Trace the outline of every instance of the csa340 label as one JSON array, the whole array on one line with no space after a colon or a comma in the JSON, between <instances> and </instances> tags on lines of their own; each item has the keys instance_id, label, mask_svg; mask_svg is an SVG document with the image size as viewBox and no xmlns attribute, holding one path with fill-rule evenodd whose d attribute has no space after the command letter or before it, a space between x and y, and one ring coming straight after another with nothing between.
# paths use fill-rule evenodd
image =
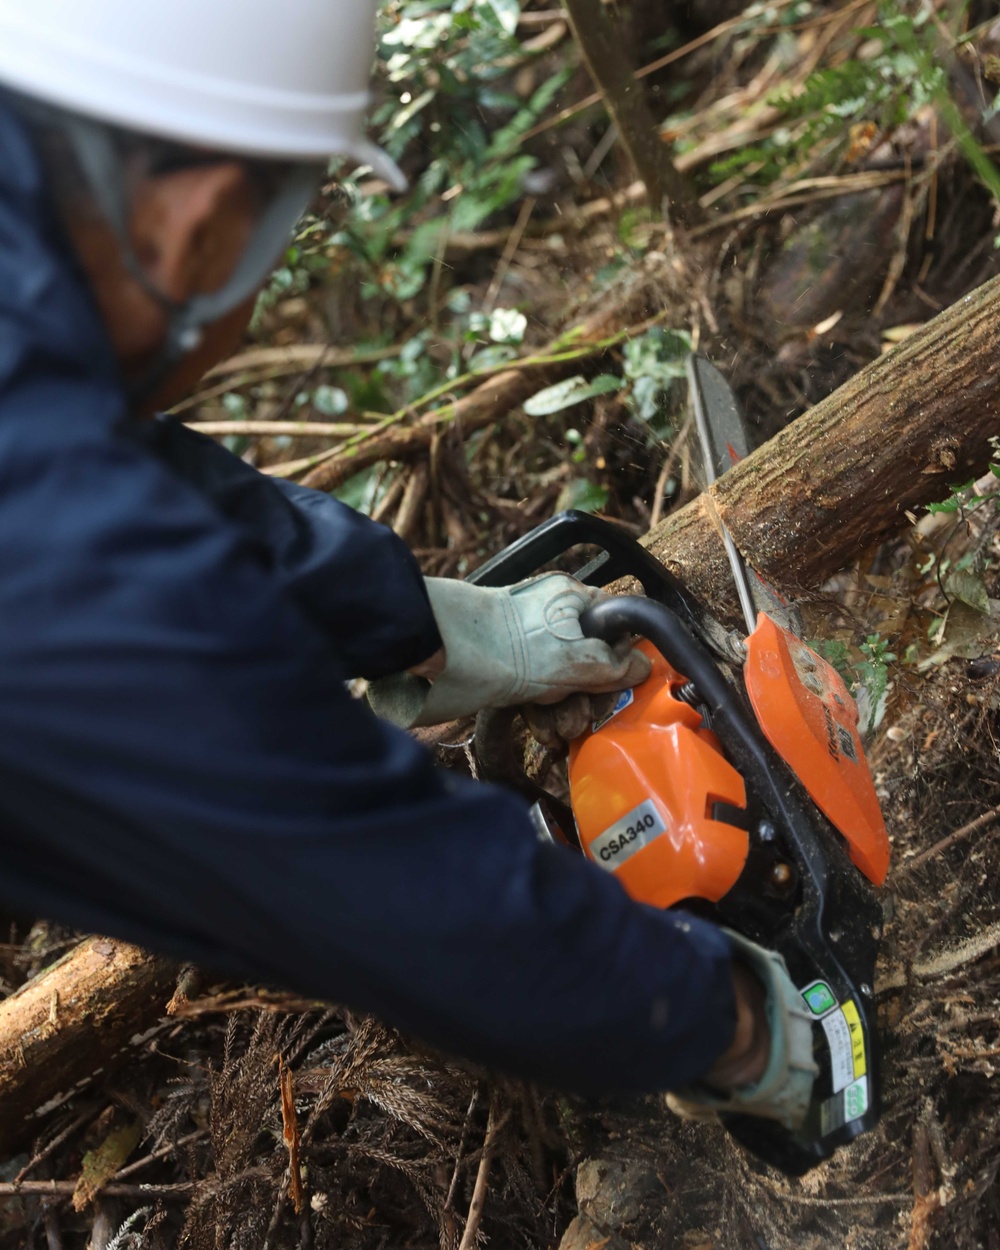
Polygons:
<instances>
[{"instance_id":1,"label":"csa340 label","mask_svg":"<svg viewBox=\"0 0 1000 1250\"><path fill-rule=\"evenodd\" d=\"M589 852L597 863L612 872L633 855L666 831L666 826L657 808L651 800L646 800L620 818L590 843Z\"/></svg>"}]
</instances>

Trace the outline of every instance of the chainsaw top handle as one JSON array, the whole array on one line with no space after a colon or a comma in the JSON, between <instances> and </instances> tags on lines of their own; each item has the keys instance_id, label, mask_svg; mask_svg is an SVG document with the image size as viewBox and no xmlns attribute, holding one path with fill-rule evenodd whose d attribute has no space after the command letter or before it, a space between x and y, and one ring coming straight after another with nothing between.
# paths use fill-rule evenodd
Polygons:
<instances>
[{"instance_id":1,"label":"chainsaw top handle","mask_svg":"<svg viewBox=\"0 0 1000 1250\"><path fill-rule=\"evenodd\" d=\"M625 636L636 634L648 639L673 668L694 685L699 699L709 710L714 728L738 768L754 777L764 791L776 791L766 797L780 800L785 797L782 788L774 784L775 761L748 709L707 650L667 605L637 596L611 596L586 609L579 620L585 635L613 643Z\"/></svg>"}]
</instances>

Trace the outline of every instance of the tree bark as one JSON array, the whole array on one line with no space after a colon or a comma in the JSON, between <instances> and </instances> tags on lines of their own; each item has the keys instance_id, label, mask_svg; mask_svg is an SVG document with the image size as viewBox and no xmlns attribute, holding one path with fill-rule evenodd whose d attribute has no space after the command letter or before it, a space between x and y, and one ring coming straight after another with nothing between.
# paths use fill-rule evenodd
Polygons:
<instances>
[{"instance_id":1,"label":"tree bark","mask_svg":"<svg viewBox=\"0 0 1000 1250\"><path fill-rule=\"evenodd\" d=\"M728 472L707 493L665 519L645 540L652 552L719 617L735 624L741 619L718 528L712 516L712 503L748 562L766 580L785 592L814 588L861 553L907 525L906 513L947 497L951 486L984 473L991 455L990 438L1000 434L1000 281L998 277L965 297L866 368Z\"/></svg>"},{"instance_id":2,"label":"tree bark","mask_svg":"<svg viewBox=\"0 0 1000 1250\"><path fill-rule=\"evenodd\" d=\"M646 188L653 209L683 226L692 226L705 218L691 185L673 164L664 145L624 48L623 34L625 19L613 9L610 16L602 0L563 0L587 68L601 92L609 113L617 127L621 140Z\"/></svg>"},{"instance_id":3,"label":"tree bark","mask_svg":"<svg viewBox=\"0 0 1000 1250\"><path fill-rule=\"evenodd\" d=\"M40 1117L56 1107L98 1074L105 1075L128 1056L131 1046L164 1015L176 980L176 965L126 944L99 936L87 939L0 1004L0 1154L5 1158L12 1147L38 1129Z\"/></svg>"}]
</instances>

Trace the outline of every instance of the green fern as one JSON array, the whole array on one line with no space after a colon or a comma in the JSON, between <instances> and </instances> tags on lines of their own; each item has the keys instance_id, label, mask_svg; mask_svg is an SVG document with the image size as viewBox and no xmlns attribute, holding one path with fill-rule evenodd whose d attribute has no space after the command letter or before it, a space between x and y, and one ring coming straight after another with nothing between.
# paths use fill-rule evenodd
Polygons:
<instances>
[{"instance_id":1,"label":"green fern","mask_svg":"<svg viewBox=\"0 0 1000 1250\"><path fill-rule=\"evenodd\" d=\"M870 122L878 133L890 133L926 103L947 98L947 73L935 60L932 34L926 28L926 15L910 18L891 3L882 6L879 25L856 30L858 38L881 45L875 54L863 60L855 58L835 67L816 70L798 88L779 88L768 97L768 104L782 111L784 124L773 135L712 165L712 176L719 182L739 171L759 182L770 183L790 168L803 162L835 164L848 152L853 125Z\"/></svg>"}]
</instances>

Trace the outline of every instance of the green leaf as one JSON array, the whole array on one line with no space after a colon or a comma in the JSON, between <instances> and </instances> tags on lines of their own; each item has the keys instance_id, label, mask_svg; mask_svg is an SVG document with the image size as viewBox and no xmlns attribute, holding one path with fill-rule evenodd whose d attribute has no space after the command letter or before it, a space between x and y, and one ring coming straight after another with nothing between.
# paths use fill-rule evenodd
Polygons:
<instances>
[{"instance_id":1,"label":"green leaf","mask_svg":"<svg viewBox=\"0 0 1000 1250\"><path fill-rule=\"evenodd\" d=\"M381 478L378 465L353 476L332 492L333 496L356 510L369 514L376 500L376 494ZM388 487L388 483L382 481L382 494Z\"/></svg>"},{"instance_id":2,"label":"green leaf","mask_svg":"<svg viewBox=\"0 0 1000 1250\"><path fill-rule=\"evenodd\" d=\"M524 410L530 416L543 416L553 414L595 397L617 391L624 385L623 380L613 375L603 374L589 381L583 375L576 375L536 393L523 404Z\"/></svg>"},{"instance_id":3,"label":"green leaf","mask_svg":"<svg viewBox=\"0 0 1000 1250\"><path fill-rule=\"evenodd\" d=\"M555 505L555 512L571 509L583 512L591 512L598 511L606 505L609 493L606 488L583 479L577 479L567 484L560 493Z\"/></svg>"},{"instance_id":4,"label":"green leaf","mask_svg":"<svg viewBox=\"0 0 1000 1250\"><path fill-rule=\"evenodd\" d=\"M989 600L985 583L979 574L966 570L956 570L946 579L945 586L946 592L953 598L957 599L980 612L987 613L989 609Z\"/></svg>"},{"instance_id":5,"label":"green leaf","mask_svg":"<svg viewBox=\"0 0 1000 1250\"><path fill-rule=\"evenodd\" d=\"M494 369L514 359L517 354L513 347L503 344L497 344L482 349L474 354L468 362L468 368L469 372L485 371Z\"/></svg>"},{"instance_id":6,"label":"green leaf","mask_svg":"<svg viewBox=\"0 0 1000 1250\"><path fill-rule=\"evenodd\" d=\"M129 1125L112 1130L96 1148L86 1152L82 1161L81 1172L72 1197L73 1208L78 1212L84 1210L123 1165L142 1137L142 1123L137 1121Z\"/></svg>"},{"instance_id":7,"label":"green leaf","mask_svg":"<svg viewBox=\"0 0 1000 1250\"><path fill-rule=\"evenodd\" d=\"M312 406L323 416L332 417L341 415L348 411L349 405L349 398L345 391L341 388L329 385L320 385L312 395Z\"/></svg>"},{"instance_id":8,"label":"green leaf","mask_svg":"<svg viewBox=\"0 0 1000 1250\"><path fill-rule=\"evenodd\" d=\"M417 96L395 114L390 125L390 130L400 130L435 98L435 91L427 90Z\"/></svg>"},{"instance_id":9,"label":"green leaf","mask_svg":"<svg viewBox=\"0 0 1000 1250\"><path fill-rule=\"evenodd\" d=\"M492 341L496 343L507 344L518 344L522 342L528 325L526 316L518 310L499 308L494 311L490 317L489 324L489 334Z\"/></svg>"},{"instance_id":10,"label":"green leaf","mask_svg":"<svg viewBox=\"0 0 1000 1250\"><path fill-rule=\"evenodd\" d=\"M507 35L513 36L517 28L520 16L520 0L489 0L489 4L493 11L501 27Z\"/></svg>"}]
</instances>

